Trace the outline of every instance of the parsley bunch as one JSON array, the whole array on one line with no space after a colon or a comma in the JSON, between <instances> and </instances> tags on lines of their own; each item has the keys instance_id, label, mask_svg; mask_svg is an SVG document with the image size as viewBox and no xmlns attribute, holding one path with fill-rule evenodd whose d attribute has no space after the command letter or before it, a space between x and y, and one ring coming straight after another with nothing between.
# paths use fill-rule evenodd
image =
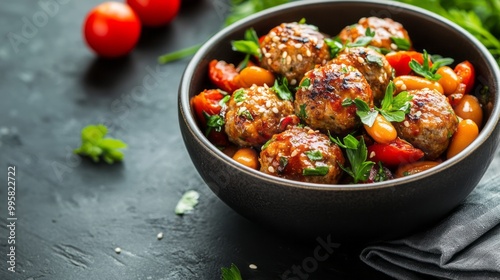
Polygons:
<instances>
[{"instance_id":1,"label":"parsley bunch","mask_svg":"<svg viewBox=\"0 0 500 280\"><path fill-rule=\"evenodd\" d=\"M82 143L80 147L74 150L74 153L83 156L89 156L94 162L98 162L102 159L109 164L119 161L123 161L124 155L120 150L126 148L127 144L120 140L111 138L103 138L107 133L107 127L101 124L97 125L89 125L83 128L81 132L81 137Z\"/></svg>"}]
</instances>

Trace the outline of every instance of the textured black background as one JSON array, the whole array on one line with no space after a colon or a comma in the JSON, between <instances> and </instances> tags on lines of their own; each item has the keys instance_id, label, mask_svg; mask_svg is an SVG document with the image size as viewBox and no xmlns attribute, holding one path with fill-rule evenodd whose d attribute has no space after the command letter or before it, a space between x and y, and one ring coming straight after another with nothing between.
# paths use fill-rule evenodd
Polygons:
<instances>
[{"instance_id":1,"label":"textured black background","mask_svg":"<svg viewBox=\"0 0 500 280\"><path fill-rule=\"evenodd\" d=\"M7 227L0 226L0 279L220 279L220 269L234 263L241 269L244 279L279 279L284 272L312 257L319 243L314 239L301 242L269 232L237 215L213 195L194 169L184 147L178 126L176 105L178 84L188 59L161 66L156 63L158 55L205 41L221 27L229 6L224 0L193 0L184 4L173 24L163 28L144 30L138 47L125 58L110 61L97 58L84 44L81 31L85 13L102 1L42 0L41 3L50 3L48 13L35 0L3 1L0 7L0 93L2 97L0 104L0 218L2 226L7 224L7 166L16 166L16 271L16 275L7 271ZM122 139L129 144L124 163L115 165L97 164L73 155L71 151L80 145L80 131L85 125L105 122L110 128L110 136ZM359 245L340 246L309 275L307 279L382 279L386 278L358 261ZM193 214L181 216L174 215L174 207L183 193L191 188L201 193L200 202ZM139 93L137 89L152 72L157 79L154 87ZM165 233L162 241L155 238L159 232ZM122 247L121 255L114 252L116 247ZM249 269L249 264L258 265L256 270Z\"/></svg>"}]
</instances>

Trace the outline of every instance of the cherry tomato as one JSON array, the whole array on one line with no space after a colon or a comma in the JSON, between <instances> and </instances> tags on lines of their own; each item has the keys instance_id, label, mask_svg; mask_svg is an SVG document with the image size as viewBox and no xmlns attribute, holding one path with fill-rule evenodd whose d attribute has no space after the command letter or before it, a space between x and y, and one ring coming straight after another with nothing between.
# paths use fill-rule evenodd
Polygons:
<instances>
[{"instance_id":1,"label":"cherry tomato","mask_svg":"<svg viewBox=\"0 0 500 280\"><path fill-rule=\"evenodd\" d=\"M410 61L414 59L421 64L423 64L423 54L419 52L413 51L399 51L395 52L391 52L386 54L386 58L389 63L395 71L395 76L405 75L409 75L412 71L409 65ZM432 65L432 63L429 59L429 65Z\"/></svg>"},{"instance_id":2,"label":"cherry tomato","mask_svg":"<svg viewBox=\"0 0 500 280\"><path fill-rule=\"evenodd\" d=\"M126 0L127 4L136 12L141 21L144 26L155 27L165 25L171 22L175 18L178 13L181 4L181 0Z\"/></svg>"},{"instance_id":3,"label":"cherry tomato","mask_svg":"<svg viewBox=\"0 0 500 280\"><path fill-rule=\"evenodd\" d=\"M258 169L259 165L258 156L257 152L254 149L246 147L247 148L242 148L236 151L232 158L238 162L244 165L253 169Z\"/></svg>"},{"instance_id":4,"label":"cherry tomato","mask_svg":"<svg viewBox=\"0 0 500 280\"><path fill-rule=\"evenodd\" d=\"M380 114L377 114L376 118L371 127L365 124L364 123L364 127L366 131L373 139L375 141L379 143L389 143L395 140L397 136L397 132L392 123L388 121L385 117Z\"/></svg>"},{"instance_id":5,"label":"cherry tomato","mask_svg":"<svg viewBox=\"0 0 500 280\"><path fill-rule=\"evenodd\" d=\"M239 79L239 74L236 68L233 64L226 63L225 61L220 61L213 59L209 64L209 68L208 72L210 80L219 88L231 94L236 90L240 88Z\"/></svg>"},{"instance_id":6,"label":"cherry tomato","mask_svg":"<svg viewBox=\"0 0 500 280\"><path fill-rule=\"evenodd\" d=\"M453 108L457 116L461 117L463 119L470 119L474 121L478 126L482 126L483 115L483 111L478 99L473 95L464 95L460 102Z\"/></svg>"},{"instance_id":7,"label":"cherry tomato","mask_svg":"<svg viewBox=\"0 0 500 280\"><path fill-rule=\"evenodd\" d=\"M465 91L464 94L466 94L470 93L474 85L475 81L475 70L473 65L468 61L463 61L455 66L454 70L457 75L462 83L466 85Z\"/></svg>"},{"instance_id":8,"label":"cherry tomato","mask_svg":"<svg viewBox=\"0 0 500 280\"><path fill-rule=\"evenodd\" d=\"M436 73L440 75L441 76L438 82L442 86L444 94L447 95L451 95L449 94L455 93L460 83L460 79L459 78L456 74L453 69L447 66L443 66L439 68L438 69Z\"/></svg>"},{"instance_id":9,"label":"cherry tomato","mask_svg":"<svg viewBox=\"0 0 500 280\"><path fill-rule=\"evenodd\" d=\"M477 125L473 120L468 119L462 119L459 123L457 130L453 135L447 152L447 157L448 159L454 156L459 153L463 150L471 143L476 139L479 133L479 129Z\"/></svg>"},{"instance_id":10,"label":"cherry tomato","mask_svg":"<svg viewBox=\"0 0 500 280\"><path fill-rule=\"evenodd\" d=\"M248 66L239 72L239 82L242 87L249 87L255 84L259 86L266 84L270 87L272 87L275 81L274 75L269 71L265 69L258 66Z\"/></svg>"},{"instance_id":11,"label":"cherry tomato","mask_svg":"<svg viewBox=\"0 0 500 280\"><path fill-rule=\"evenodd\" d=\"M411 90L417 90L425 88L429 88L429 89L438 91L442 94L444 93L443 88L439 82L435 81L431 81L426 79L422 77L410 75L402 75L397 77L393 80L396 87L396 92L398 93L402 91Z\"/></svg>"},{"instance_id":12,"label":"cherry tomato","mask_svg":"<svg viewBox=\"0 0 500 280\"><path fill-rule=\"evenodd\" d=\"M139 19L135 12L127 5L119 2L106 2L97 6L88 13L84 23L84 36L86 41L90 48L94 50L99 55L105 57L117 57L122 56L130 52L135 46L139 39L141 31L141 24Z\"/></svg>"},{"instance_id":13,"label":"cherry tomato","mask_svg":"<svg viewBox=\"0 0 500 280\"><path fill-rule=\"evenodd\" d=\"M375 143L367 147L369 160L377 162L381 161L384 165L391 166L395 166L409 163L414 162L420 160L424 156L424 152L421 150L412 146L411 144L399 138L397 138L389 143L385 144L379 143Z\"/></svg>"},{"instance_id":14,"label":"cherry tomato","mask_svg":"<svg viewBox=\"0 0 500 280\"><path fill-rule=\"evenodd\" d=\"M204 112L209 115L214 115L219 113L222 107L220 101L224 98L225 94L219 90L215 89L207 89L194 96L191 100L191 104L195 112L198 119L203 126L205 126L206 121L205 117Z\"/></svg>"}]
</instances>

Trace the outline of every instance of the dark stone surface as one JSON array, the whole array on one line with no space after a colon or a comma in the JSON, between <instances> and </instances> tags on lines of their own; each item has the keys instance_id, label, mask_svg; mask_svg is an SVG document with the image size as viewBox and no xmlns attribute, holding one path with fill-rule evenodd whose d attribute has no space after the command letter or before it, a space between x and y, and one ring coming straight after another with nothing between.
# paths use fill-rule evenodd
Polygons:
<instances>
[{"instance_id":1,"label":"dark stone surface","mask_svg":"<svg viewBox=\"0 0 500 280\"><path fill-rule=\"evenodd\" d=\"M358 259L359 245L343 245L322 256L323 261L314 262L315 250L323 242L313 239L299 242L268 231L240 217L214 196L196 172L183 144L177 121L177 88L188 58L160 67L156 61L158 55L202 42L221 27L229 6L220 0L196 0L184 6L171 26L144 31L138 46L129 56L116 60L98 59L84 44L81 32L84 15L101 1L44 0L46 10L35 1L17 0L2 4L0 8L0 92L3 98L0 102L0 218L2 225L7 224L7 166L16 166L16 274L8 272L6 261L8 228L0 226L0 279L220 279L220 269L234 263L241 269L244 279L278 279L294 266L304 266L308 273L292 279L386 279L383 275L363 265ZM129 144L124 163L112 165L92 162L73 155L71 151L80 144L80 131L85 125L104 122L110 129L110 136L122 139ZM183 193L192 189L200 192L200 203L191 215L180 216L174 215L174 207ZM145 90L139 90L146 77L153 77L154 82ZM156 234L164 232L164 238L158 241ZM121 254L115 254L115 247L123 248ZM249 269L249 264L258 265L256 270ZM328 236L319 236L322 240L327 241Z\"/></svg>"}]
</instances>

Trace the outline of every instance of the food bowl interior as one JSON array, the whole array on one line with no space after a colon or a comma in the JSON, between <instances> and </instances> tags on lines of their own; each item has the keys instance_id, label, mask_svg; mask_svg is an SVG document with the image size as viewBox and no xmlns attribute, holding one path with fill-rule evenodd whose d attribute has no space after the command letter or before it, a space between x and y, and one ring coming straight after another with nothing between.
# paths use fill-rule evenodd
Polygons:
<instances>
[{"instance_id":1,"label":"food bowl interior","mask_svg":"<svg viewBox=\"0 0 500 280\"><path fill-rule=\"evenodd\" d=\"M193 58L186 69L179 91L180 121L184 139L194 163L209 186L222 200L242 215L274 227L301 233L335 232L341 238L353 232L366 231L359 237L382 238L398 236L416 230L441 218L469 194L483 175L492 159L498 138L498 119L500 114L498 106L498 83L500 75L495 61L476 39L452 23L424 10L393 2L355 1L299 1L253 15L223 30L207 41ZM407 29L416 51L425 49L430 53L454 58L456 62L468 60L476 67L476 87L473 94L488 92L490 104L486 107L487 119L479 136L474 143L454 158L443 163L432 169L410 177L366 185L317 185L290 181L263 174L234 162L204 138L203 133L196 125L194 114L189 105L189 98L208 88L213 88L208 77L208 64L213 58L237 64L244 57L231 49L230 41L242 39L247 28L254 28L259 36L266 34L271 28L285 22L295 22L304 18L308 24L318 26L320 31L332 36L337 35L345 26L357 23L360 18L370 16L387 17L399 22ZM365 225L349 223L343 217L357 218L374 209L379 212L363 220ZM237 182L222 172L236 172L241 173L241 182ZM463 186L453 191L451 186L436 187L435 184L448 185L457 183L454 176ZM209 171L208 165L224 165L221 172ZM328 218L339 221L338 227L325 225ZM396 229L392 222L414 219L402 224L403 228ZM242 183L253 189L237 190ZM270 206L273 200L280 197L279 205ZM431 209L415 205L425 201ZM441 196L447 196L451 200L443 204ZM367 226L375 227L379 226L380 230L366 230ZM351 209L353 204L362 203L359 209ZM339 226L344 226L350 230L338 230ZM295 212L285 208L298 208ZM418 207L413 211L410 207ZM352 214L344 213L352 210Z\"/></svg>"}]
</instances>

